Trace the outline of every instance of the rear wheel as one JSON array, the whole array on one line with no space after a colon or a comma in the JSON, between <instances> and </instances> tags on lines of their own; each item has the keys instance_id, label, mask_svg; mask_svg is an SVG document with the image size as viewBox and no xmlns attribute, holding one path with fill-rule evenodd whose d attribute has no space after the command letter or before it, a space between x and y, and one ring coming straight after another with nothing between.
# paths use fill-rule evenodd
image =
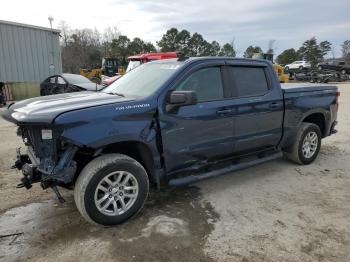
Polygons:
<instances>
[{"instance_id":1,"label":"rear wheel","mask_svg":"<svg viewBox=\"0 0 350 262\"><path fill-rule=\"evenodd\" d=\"M303 66L299 66L299 70L303 70Z\"/></svg>"},{"instance_id":2,"label":"rear wheel","mask_svg":"<svg viewBox=\"0 0 350 262\"><path fill-rule=\"evenodd\" d=\"M299 164L309 164L313 162L316 158L319 152L321 145L321 137L322 137L320 129L318 126L312 123L302 123L301 127L297 135L293 145L289 148L285 154L290 160Z\"/></svg>"},{"instance_id":3,"label":"rear wheel","mask_svg":"<svg viewBox=\"0 0 350 262\"><path fill-rule=\"evenodd\" d=\"M347 73L345 69L343 69L342 71L341 69L341 74L345 75Z\"/></svg>"},{"instance_id":4,"label":"rear wheel","mask_svg":"<svg viewBox=\"0 0 350 262\"><path fill-rule=\"evenodd\" d=\"M149 189L149 183L147 174L142 165L135 160L125 155L119 154L107 154L99 157L91 161L82 171L77 180L74 191L74 196L77 207L84 218L90 222L105 225L115 225L124 222L139 211L143 206L147 197Z\"/></svg>"}]
</instances>

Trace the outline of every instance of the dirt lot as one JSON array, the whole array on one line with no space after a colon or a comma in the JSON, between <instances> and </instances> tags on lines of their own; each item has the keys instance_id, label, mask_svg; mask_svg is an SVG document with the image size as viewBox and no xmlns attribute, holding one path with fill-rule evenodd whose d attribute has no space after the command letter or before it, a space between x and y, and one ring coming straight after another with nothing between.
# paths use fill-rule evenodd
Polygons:
<instances>
[{"instance_id":1,"label":"dirt lot","mask_svg":"<svg viewBox=\"0 0 350 262\"><path fill-rule=\"evenodd\" d=\"M202 182L190 187L152 194L142 212L128 223L112 228L100 228L89 225L80 216L74 205L72 193L68 191L63 192L67 202L60 205L50 190L44 191L36 184L31 190L19 189L14 188L20 175L9 167L13 160L15 148L21 145L21 141L15 134L15 126L0 120L0 233L0 260L5 261L103 261L350 261L350 84L340 84L341 102L338 127L339 133L323 141L323 145L318 159L310 166L298 166L283 159L231 174ZM19 235L4 237L4 235L14 233Z\"/></svg>"}]
</instances>

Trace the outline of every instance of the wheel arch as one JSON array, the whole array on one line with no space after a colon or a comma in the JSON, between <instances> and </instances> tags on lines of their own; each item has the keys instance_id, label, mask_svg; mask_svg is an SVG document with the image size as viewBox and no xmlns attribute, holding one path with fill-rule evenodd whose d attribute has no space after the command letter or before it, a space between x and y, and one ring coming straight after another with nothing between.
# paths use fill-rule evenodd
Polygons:
<instances>
[{"instance_id":1,"label":"wheel arch","mask_svg":"<svg viewBox=\"0 0 350 262\"><path fill-rule=\"evenodd\" d=\"M326 136L326 118L324 114L320 112L313 112L304 117L304 118L301 122L313 123L313 124L317 125L320 129L323 138L324 137Z\"/></svg>"},{"instance_id":2,"label":"wheel arch","mask_svg":"<svg viewBox=\"0 0 350 262\"><path fill-rule=\"evenodd\" d=\"M154 159L154 155L152 151L148 145L142 142L133 140L124 141L112 143L105 146L99 149L99 154L117 153L126 155L134 159L140 163L145 169L149 177L151 183L157 183L158 179L156 177L156 171L155 173L156 165Z\"/></svg>"}]
</instances>

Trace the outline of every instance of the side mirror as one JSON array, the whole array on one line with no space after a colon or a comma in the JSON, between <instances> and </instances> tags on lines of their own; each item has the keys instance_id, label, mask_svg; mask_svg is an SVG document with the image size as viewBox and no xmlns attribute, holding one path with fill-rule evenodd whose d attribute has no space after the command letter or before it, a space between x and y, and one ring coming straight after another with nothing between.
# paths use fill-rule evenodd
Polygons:
<instances>
[{"instance_id":1,"label":"side mirror","mask_svg":"<svg viewBox=\"0 0 350 262\"><path fill-rule=\"evenodd\" d=\"M167 102L171 105L176 106L192 105L197 103L197 95L195 91L172 91L168 96Z\"/></svg>"}]
</instances>

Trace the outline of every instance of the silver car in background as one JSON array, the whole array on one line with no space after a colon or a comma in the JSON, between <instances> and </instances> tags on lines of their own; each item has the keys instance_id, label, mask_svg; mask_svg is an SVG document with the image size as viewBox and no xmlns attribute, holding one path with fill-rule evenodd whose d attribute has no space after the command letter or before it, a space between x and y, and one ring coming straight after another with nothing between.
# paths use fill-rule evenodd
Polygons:
<instances>
[{"instance_id":1,"label":"silver car in background","mask_svg":"<svg viewBox=\"0 0 350 262\"><path fill-rule=\"evenodd\" d=\"M294 61L293 63L289 64L286 65L284 69L286 70L284 71L287 71L291 69L297 69L302 70L308 68L306 69L310 69L311 67L311 63L307 61Z\"/></svg>"}]
</instances>

